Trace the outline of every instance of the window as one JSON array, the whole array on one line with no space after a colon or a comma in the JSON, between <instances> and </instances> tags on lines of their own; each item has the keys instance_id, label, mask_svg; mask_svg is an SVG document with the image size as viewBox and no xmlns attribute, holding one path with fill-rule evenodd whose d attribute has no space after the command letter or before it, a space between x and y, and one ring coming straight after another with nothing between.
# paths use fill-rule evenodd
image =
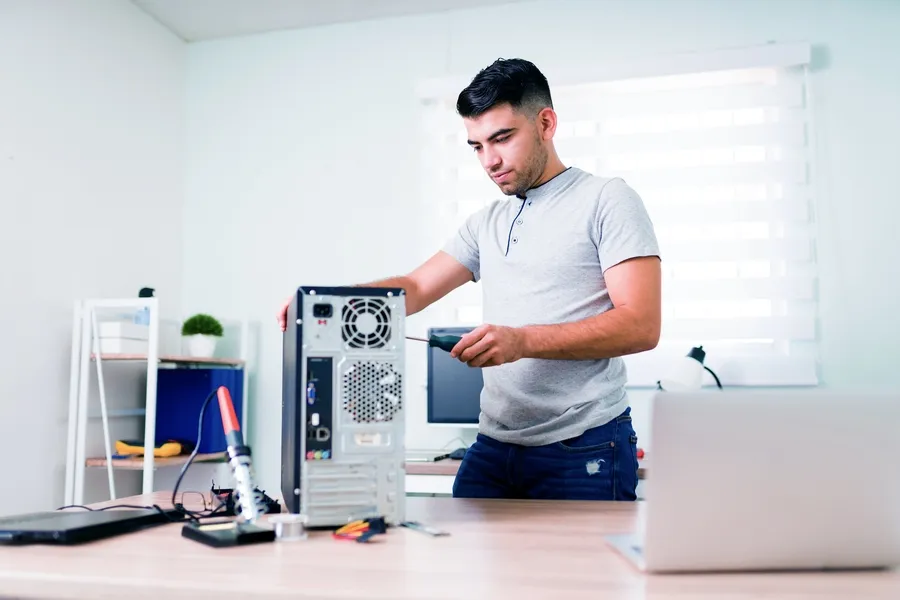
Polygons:
<instances>
[{"instance_id":1,"label":"window","mask_svg":"<svg viewBox=\"0 0 900 600\"><path fill-rule=\"evenodd\" d=\"M663 328L660 346L651 352L627 357L630 386L654 386L667 362L684 355L695 344L705 347L708 364L727 385L816 385L816 266L810 150L811 117L808 111L805 61L789 61L731 66L714 60L715 68L669 69L669 73L604 79L556 84L548 72L559 120L556 144L563 162L603 176L621 176L641 195L653 219L663 255ZM429 202L435 206L435 238L447 239L465 218L500 194L465 143L464 128L453 107L459 86L445 94L430 94L423 99ZM470 284L447 298L446 325L480 324L480 289Z\"/></svg>"}]
</instances>

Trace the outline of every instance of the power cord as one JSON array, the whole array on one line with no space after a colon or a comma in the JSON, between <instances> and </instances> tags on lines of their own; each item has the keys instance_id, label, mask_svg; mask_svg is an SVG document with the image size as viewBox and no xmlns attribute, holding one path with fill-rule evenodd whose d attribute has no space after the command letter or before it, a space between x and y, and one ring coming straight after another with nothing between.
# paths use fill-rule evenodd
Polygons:
<instances>
[{"instance_id":1,"label":"power cord","mask_svg":"<svg viewBox=\"0 0 900 600\"><path fill-rule=\"evenodd\" d=\"M465 440L460 437L456 437L446 443L441 449L445 449L452 444L457 441L458 441L463 445L461 446L468 449L469 445Z\"/></svg>"},{"instance_id":2,"label":"power cord","mask_svg":"<svg viewBox=\"0 0 900 600\"><path fill-rule=\"evenodd\" d=\"M68 505L57 508L59 511L73 508L77 508L89 511L102 511L119 508L144 509L154 509L161 512L164 510L158 505L144 505L118 504L98 508L94 508L84 505Z\"/></svg>"},{"instance_id":3,"label":"power cord","mask_svg":"<svg viewBox=\"0 0 900 600\"><path fill-rule=\"evenodd\" d=\"M176 502L177 493L183 479L187 471L193 462L199 450L201 441L204 418L208 406L217 393L215 388L206 398L201 407L198 422L198 433L196 443L188 459L182 467L180 471L172 492L172 504L175 509L192 521L198 521L202 518L207 518L219 515L225 512L222 506L217 507L211 510L207 509L201 512L192 511L184 507L183 503Z\"/></svg>"},{"instance_id":4,"label":"power cord","mask_svg":"<svg viewBox=\"0 0 900 600\"><path fill-rule=\"evenodd\" d=\"M73 508L77 508L93 512L100 512L113 509L122 508L148 510L155 510L160 514L165 517L171 522L176 522L177 520L172 518L168 513L157 504L150 505L116 504L98 508L93 508L83 505L68 505L57 508L56 510L61 511Z\"/></svg>"}]
</instances>

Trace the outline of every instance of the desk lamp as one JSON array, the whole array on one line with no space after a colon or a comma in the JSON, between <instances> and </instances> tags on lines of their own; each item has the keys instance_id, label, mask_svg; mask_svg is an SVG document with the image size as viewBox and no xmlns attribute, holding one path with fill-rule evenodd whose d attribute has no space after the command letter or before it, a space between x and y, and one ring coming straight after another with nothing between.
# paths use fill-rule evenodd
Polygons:
<instances>
[{"instance_id":1,"label":"desk lamp","mask_svg":"<svg viewBox=\"0 0 900 600\"><path fill-rule=\"evenodd\" d=\"M723 389L718 377L710 368L703 364L706 353L701 345L692 348L685 357L679 359L667 375L657 382L658 389L665 391L683 391L700 390L702 383L703 370L708 371L714 379L719 389Z\"/></svg>"}]
</instances>

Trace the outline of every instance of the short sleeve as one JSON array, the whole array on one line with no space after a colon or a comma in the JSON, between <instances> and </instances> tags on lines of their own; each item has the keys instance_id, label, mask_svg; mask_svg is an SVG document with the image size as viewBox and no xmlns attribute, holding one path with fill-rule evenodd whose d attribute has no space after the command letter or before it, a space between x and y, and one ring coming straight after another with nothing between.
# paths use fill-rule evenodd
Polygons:
<instances>
[{"instance_id":1,"label":"short sleeve","mask_svg":"<svg viewBox=\"0 0 900 600\"><path fill-rule=\"evenodd\" d=\"M470 215L457 231L446 243L442 249L473 273L473 281L478 282L480 278L479 232L486 211L482 209Z\"/></svg>"},{"instance_id":2,"label":"short sleeve","mask_svg":"<svg viewBox=\"0 0 900 600\"><path fill-rule=\"evenodd\" d=\"M661 256L657 238L652 221L640 196L622 178L615 178L606 183L600 193L597 223L598 245L598 255L602 271L631 258L651 256Z\"/></svg>"}]
</instances>

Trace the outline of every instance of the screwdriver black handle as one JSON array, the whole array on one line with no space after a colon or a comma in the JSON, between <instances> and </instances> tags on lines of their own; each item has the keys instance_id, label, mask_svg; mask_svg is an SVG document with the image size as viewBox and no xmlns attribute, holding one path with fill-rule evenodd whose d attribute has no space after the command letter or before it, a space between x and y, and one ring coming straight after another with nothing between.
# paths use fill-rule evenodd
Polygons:
<instances>
[{"instance_id":1,"label":"screwdriver black handle","mask_svg":"<svg viewBox=\"0 0 900 600\"><path fill-rule=\"evenodd\" d=\"M436 347L445 351L450 352L462 338L460 336L448 335L443 336L431 335L428 341L428 345L432 347Z\"/></svg>"}]
</instances>

